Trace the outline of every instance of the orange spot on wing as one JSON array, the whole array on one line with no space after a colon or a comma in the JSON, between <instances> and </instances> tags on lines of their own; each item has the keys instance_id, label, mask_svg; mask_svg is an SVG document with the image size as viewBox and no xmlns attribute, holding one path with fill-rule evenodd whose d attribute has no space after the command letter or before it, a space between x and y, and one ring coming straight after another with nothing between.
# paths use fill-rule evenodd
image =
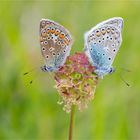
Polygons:
<instances>
[{"instance_id":1,"label":"orange spot on wing","mask_svg":"<svg viewBox=\"0 0 140 140\"><path fill-rule=\"evenodd\" d=\"M101 34L101 32L96 32L96 36L98 36L98 38Z\"/></svg>"},{"instance_id":2,"label":"orange spot on wing","mask_svg":"<svg viewBox=\"0 0 140 140\"><path fill-rule=\"evenodd\" d=\"M59 33L60 35L60 31L56 30L54 34L57 36Z\"/></svg>"},{"instance_id":3,"label":"orange spot on wing","mask_svg":"<svg viewBox=\"0 0 140 140\"><path fill-rule=\"evenodd\" d=\"M47 35L47 33L45 32L41 34L43 35L41 36L46 37Z\"/></svg>"},{"instance_id":4,"label":"orange spot on wing","mask_svg":"<svg viewBox=\"0 0 140 140\"><path fill-rule=\"evenodd\" d=\"M51 29L51 33L54 33L56 31L53 29Z\"/></svg>"},{"instance_id":5,"label":"orange spot on wing","mask_svg":"<svg viewBox=\"0 0 140 140\"><path fill-rule=\"evenodd\" d=\"M51 32L51 29L48 29L47 32L47 34Z\"/></svg>"},{"instance_id":6,"label":"orange spot on wing","mask_svg":"<svg viewBox=\"0 0 140 140\"><path fill-rule=\"evenodd\" d=\"M62 40L65 36L63 33L59 35L59 36Z\"/></svg>"},{"instance_id":7,"label":"orange spot on wing","mask_svg":"<svg viewBox=\"0 0 140 140\"><path fill-rule=\"evenodd\" d=\"M69 42L67 38L64 38L64 41L68 46Z\"/></svg>"}]
</instances>

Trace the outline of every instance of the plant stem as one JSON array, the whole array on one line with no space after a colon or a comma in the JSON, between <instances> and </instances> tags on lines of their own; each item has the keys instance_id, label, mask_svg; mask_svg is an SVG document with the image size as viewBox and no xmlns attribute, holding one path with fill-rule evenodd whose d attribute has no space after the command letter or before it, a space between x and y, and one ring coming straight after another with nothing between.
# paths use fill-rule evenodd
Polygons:
<instances>
[{"instance_id":1,"label":"plant stem","mask_svg":"<svg viewBox=\"0 0 140 140\"><path fill-rule=\"evenodd\" d=\"M67 140L72 140L73 131L74 123L74 116L75 110L75 106L73 105L71 109L70 116L70 120L69 133L69 139Z\"/></svg>"}]
</instances>

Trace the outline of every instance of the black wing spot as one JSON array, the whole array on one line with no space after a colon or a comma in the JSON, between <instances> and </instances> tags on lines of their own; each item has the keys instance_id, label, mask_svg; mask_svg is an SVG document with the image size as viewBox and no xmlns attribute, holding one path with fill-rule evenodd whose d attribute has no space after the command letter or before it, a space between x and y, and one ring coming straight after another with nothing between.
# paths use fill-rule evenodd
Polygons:
<instances>
[{"instance_id":1,"label":"black wing spot","mask_svg":"<svg viewBox=\"0 0 140 140\"><path fill-rule=\"evenodd\" d=\"M107 58L110 60L111 60L111 58Z\"/></svg>"},{"instance_id":2,"label":"black wing spot","mask_svg":"<svg viewBox=\"0 0 140 140\"><path fill-rule=\"evenodd\" d=\"M46 56L47 60L49 57L47 54Z\"/></svg>"},{"instance_id":3,"label":"black wing spot","mask_svg":"<svg viewBox=\"0 0 140 140\"><path fill-rule=\"evenodd\" d=\"M49 43L46 41L44 41L44 44L47 45Z\"/></svg>"},{"instance_id":4,"label":"black wing spot","mask_svg":"<svg viewBox=\"0 0 140 140\"><path fill-rule=\"evenodd\" d=\"M59 41L56 43L59 45L61 45L61 42Z\"/></svg>"},{"instance_id":5,"label":"black wing spot","mask_svg":"<svg viewBox=\"0 0 140 140\"><path fill-rule=\"evenodd\" d=\"M45 51L45 47L42 47L42 50Z\"/></svg>"},{"instance_id":6,"label":"black wing spot","mask_svg":"<svg viewBox=\"0 0 140 140\"><path fill-rule=\"evenodd\" d=\"M102 28L102 32L103 31L106 29Z\"/></svg>"},{"instance_id":7,"label":"black wing spot","mask_svg":"<svg viewBox=\"0 0 140 140\"><path fill-rule=\"evenodd\" d=\"M98 30L95 32L98 33L100 31Z\"/></svg>"},{"instance_id":8,"label":"black wing spot","mask_svg":"<svg viewBox=\"0 0 140 140\"><path fill-rule=\"evenodd\" d=\"M46 38L49 40L52 38L48 37Z\"/></svg>"},{"instance_id":9,"label":"black wing spot","mask_svg":"<svg viewBox=\"0 0 140 140\"><path fill-rule=\"evenodd\" d=\"M53 53L52 52L53 56L57 55L54 53Z\"/></svg>"}]
</instances>

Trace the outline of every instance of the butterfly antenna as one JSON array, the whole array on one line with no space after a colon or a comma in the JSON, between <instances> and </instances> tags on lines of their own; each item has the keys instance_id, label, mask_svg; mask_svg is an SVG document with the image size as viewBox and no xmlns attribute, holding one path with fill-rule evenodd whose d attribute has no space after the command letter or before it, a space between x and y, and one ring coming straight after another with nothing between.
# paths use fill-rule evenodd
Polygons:
<instances>
[{"instance_id":1,"label":"butterfly antenna","mask_svg":"<svg viewBox=\"0 0 140 140\"><path fill-rule=\"evenodd\" d=\"M36 67L22 74L25 75L29 74L29 73L34 71L38 69L40 67Z\"/></svg>"},{"instance_id":2,"label":"butterfly antenna","mask_svg":"<svg viewBox=\"0 0 140 140\"><path fill-rule=\"evenodd\" d=\"M129 83L125 81L121 74L119 74L120 77L123 82L129 87L131 85Z\"/></svg>"},{"instance_id":3,"label":"butterfly antenna","mask_svg":"<svg viewBox=\"0 0 140 140\"><path fill-rule=\"evenodd\" d=\"M24 76L31 73L31 72L36 71L37 71L39 67L36 67L27 72L23 73L23 77ZM31 85L33 82L33 80L30 80L29 84ZM38 74L36 74L34 80L38 77Z\"/></svg>"},{"instance_id":4,"label":"butterfly antenna","mask_svg":"<svg viewBox=\"0 0 140 140\"><path fill-rule=\"evenodd\" d=\"M120 69L126 72L132 72L130 70L125 68L122 68Z\"/></svg>"}]
</instances>

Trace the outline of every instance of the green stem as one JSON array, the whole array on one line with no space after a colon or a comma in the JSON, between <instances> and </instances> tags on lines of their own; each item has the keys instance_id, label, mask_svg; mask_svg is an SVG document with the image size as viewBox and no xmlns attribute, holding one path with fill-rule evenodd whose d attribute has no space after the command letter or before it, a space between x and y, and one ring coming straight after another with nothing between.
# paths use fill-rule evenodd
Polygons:
<instances>
[{"instance_id":1,"label":"green stem","mask_svg":"<svg viewBox=\"0 0 140 140\"><path fill-rule=\"evenodd\" d=\"M70 116L70 120L69 133L69 139L67 140L72 140L73 133L74 121L74 116L75 110L75 106L73 105L71 109Z\"/></svg>"}]
</instances>

